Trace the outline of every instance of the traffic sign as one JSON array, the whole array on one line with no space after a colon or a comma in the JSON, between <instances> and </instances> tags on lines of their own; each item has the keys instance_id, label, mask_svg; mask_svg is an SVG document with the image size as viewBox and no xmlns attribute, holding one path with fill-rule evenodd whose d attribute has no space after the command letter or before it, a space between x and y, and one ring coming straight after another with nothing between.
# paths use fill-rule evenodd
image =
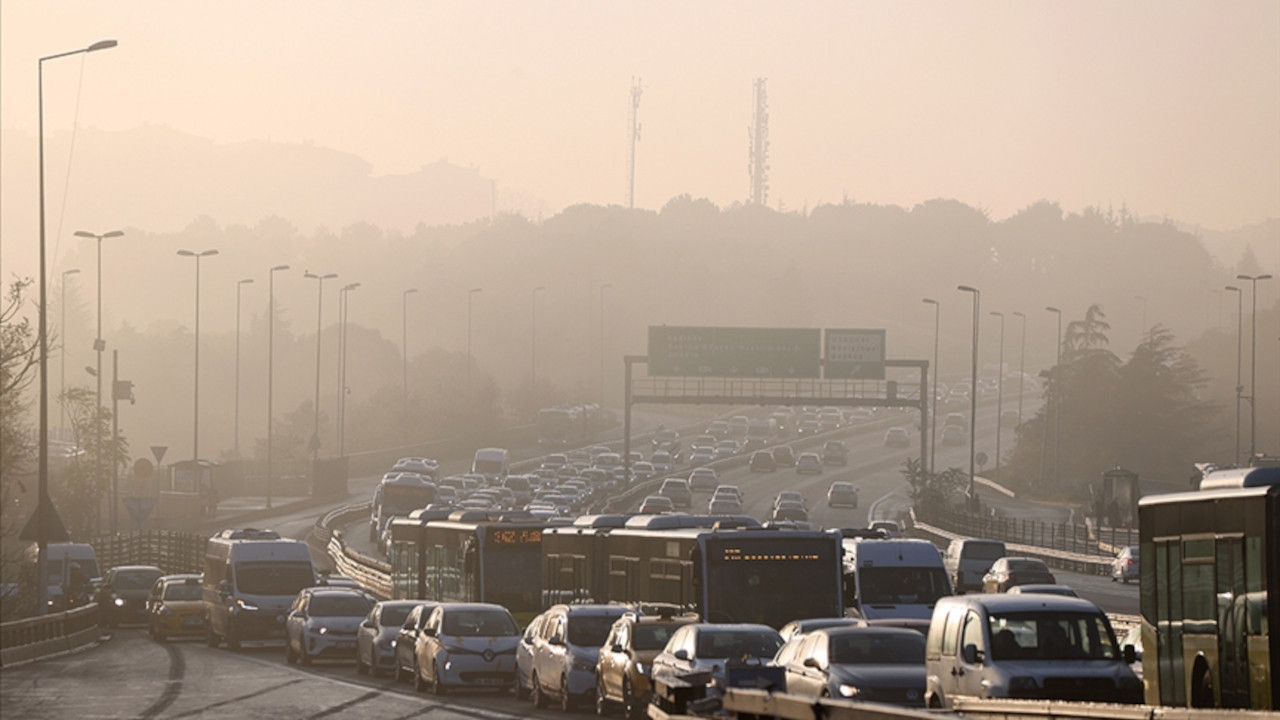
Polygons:
<instances>
[{"instance_id":1,"label":"traffic sign","mask_svg":"<svg viewBox=\"0 0 1280 720\"><path fill-rule=\"evenodd\" d=\"M825 365L824 378L829 379L852 379L883 380L885 376L885 329L826 329L825 334Z\"/></svg>"},{"instance_id":2,"label":"traffic sign","mask_svg":"<svg viewBox=\"0 0 1280 720\"><path fill-rule=\"evenodd\" d=\"M648 375L653 376L820 378L821 331L817 329L649 326Z\"/></svg>"},{"instance_id":3,"label":"traffic sign","mask_svg":"<svg viewBox=\"0 0 1280 720\"><path fill-rule=\"evenodd\" d=\"M169 446L152 446L150 447L157 464L161 464Z\"/></svg>"},{"instance_id":4,"label":"traffic sign","mask_svg":"<svg viewBox=\"0 0 1280 720\"><path fill-rule=\"evenodd\" d=\"M133 466L133 471L135 476L141 479L149 478L154 471L154 467L150 460L139 457Z\"/></svg>"},{"instance_id":5,"label":"traffic sign","mask_svg":"<svg viewBox=\"0 0 1280 720\"><path fill-rule=\"evenodd\" d=\"M130 515L133 519L138 529L142 528L151 513L157 504L157 498L149 497L124 497L122 501Z\"/></svg>"}]
</instances>

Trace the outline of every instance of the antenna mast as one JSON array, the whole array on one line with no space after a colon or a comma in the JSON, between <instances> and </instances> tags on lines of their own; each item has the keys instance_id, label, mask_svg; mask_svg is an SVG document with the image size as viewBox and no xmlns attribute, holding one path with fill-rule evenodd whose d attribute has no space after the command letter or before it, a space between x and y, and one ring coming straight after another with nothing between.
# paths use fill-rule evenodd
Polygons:
<instances>
[{"instance_id":1,"label":"antenna mast","mask_svg":"<svg viewBox=\"0 0 1280 720\"><path fill-rule=\"evenodd\" d=\"M767 204L769 166L768 161L769 142L768 137L768 108L766 78L757 78L753 85L753 103L754 109L753 126L748 130L750 150L749 159L749 171L751 190L750 202L760 205Z\"/></svg>"},{"instance_id":2,"label":"antenna mast","mask_svg":"<svg viewBox=\"0 0 1280 720\"><path fill-rule=\"evenodd\" d=\"M638 121L638 111L642 90L640 78L633 78L630 94L631 95L629 111L629 143L627 200L628 208L634 208L636 144L640 138L640 125Z\"/></svg>"}]
</instances>

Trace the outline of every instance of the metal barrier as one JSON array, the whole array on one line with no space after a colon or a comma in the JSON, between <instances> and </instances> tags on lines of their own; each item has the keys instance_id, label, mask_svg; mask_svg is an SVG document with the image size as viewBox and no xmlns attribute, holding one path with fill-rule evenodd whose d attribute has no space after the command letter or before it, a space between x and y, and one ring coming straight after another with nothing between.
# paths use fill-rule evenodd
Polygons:
<instances>
[{"instance_id":1,"label":"metal barrier","mask_svg":"<svg viewBox=\"0 0 1280 720\"><path fill-rule=\"evenodd\" d=\"M69 651L96 642L100 635L98 606L93 603L65 612L0 624L0 667L10 666Z\"/></svg>"}]
</instances>

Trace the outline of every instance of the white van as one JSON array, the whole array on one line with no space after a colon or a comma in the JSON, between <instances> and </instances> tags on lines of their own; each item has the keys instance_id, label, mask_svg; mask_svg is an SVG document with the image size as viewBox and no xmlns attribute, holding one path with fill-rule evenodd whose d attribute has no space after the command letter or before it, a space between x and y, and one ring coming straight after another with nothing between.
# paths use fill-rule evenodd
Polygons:
<instances>
[{"instance_id":1,"label":"white van","mask_svg":"<svg viewBox=\"0 0 1280 720\"><path fill-rule=\"evenodd\" d=\"M844 553L845 603L847 611L854 616L870 620L888 618L929 619L938 600L953 593L938 549L930 542L918 539L880 539L856 537L843 539Z\"/></svg>"},{"instance_id":2,"label":"white van","mask_svg":"<svg viewBox=\"0 0 1280 720\"><path fill-rule=\"evenodd\" d=\"M61 612L87 603L91 599L93 582L101 579L102 575L98 565L93 547L88 543L48 543L47 548L47 580L46 601L50 612ZM35 586L35 578L38 548L33 543L28 552L28 562L23 565L24 576L29 572L29 579L23 582L29 587Z\"/></svg>"},{"instance_id":3,"label":"white van","mask_svg":"<svg viewBox=\"0 0 1280 720\"><path fill-rule=\"evenodd\" d=\"M1015 698L1083 702L1141 704L1144 687L1129 666L1135 659L1134 647L1118 645L1108 618L1097 605L1085 599L1048 595L978 594L939 600L931 620L926 643L926 706L933 709L953 708L957 699Z\"/></svg>"},{"instance_id":4,"label":"white van","mask_svg":"<svg viewBox=\"0 0 1280 720\"><path fill-rule=\"evenodd\" d=\"M509 451L504 448L482 448L475 451L471 472L484 476L487 485L499 485L509 472Z\"/></svg>"},{"instance_id":5,"label":"white van","mask_svg":"<svg viewBox=\"0 0 1280 720\"><path fill-rule=\"evenodd\" d=\"M969 591L981 591L983 586L983 577L995 561L1009 554L1003 541L985 539L959 538L951 541L944 555L944 562L948 575L952 579L957 595Z\"/></svg>"},{"instance_id":6,"label":"white van","mask_svg":"<svg viewBox=\"0 0 1280 720\"><path fill-rule=\"evenodd\" d=\"M245 640L279 640L285 637L285 618L299 591L318 584L308 544L299 540L283 539L275 531L246 528L242 530L224 530L209 540L206 547L202 596L207 616L207 643L214 648L223 640L234 650Z\"/></svg>"}]
</instances>

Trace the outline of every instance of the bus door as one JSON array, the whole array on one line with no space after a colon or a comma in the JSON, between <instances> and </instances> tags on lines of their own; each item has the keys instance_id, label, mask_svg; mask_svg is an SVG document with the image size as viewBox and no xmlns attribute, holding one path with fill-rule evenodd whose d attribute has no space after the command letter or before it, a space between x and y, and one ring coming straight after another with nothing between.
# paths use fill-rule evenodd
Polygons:
<instances>
[{"instance_id":1,"label":"bus door","mask_svg":"<svg viewBox=\"0 0 1280 720\"><path fill-rule=\"evenodd\" d=\"M1243 538L1239 536L1227 537L1219 536L1215 543L1219 629L1219 660L1220 708L1250 708L1249 666L1247 657L1246 620L1243 610L1246 595L1243 550Z\"/></svg>"}]
</instances>

